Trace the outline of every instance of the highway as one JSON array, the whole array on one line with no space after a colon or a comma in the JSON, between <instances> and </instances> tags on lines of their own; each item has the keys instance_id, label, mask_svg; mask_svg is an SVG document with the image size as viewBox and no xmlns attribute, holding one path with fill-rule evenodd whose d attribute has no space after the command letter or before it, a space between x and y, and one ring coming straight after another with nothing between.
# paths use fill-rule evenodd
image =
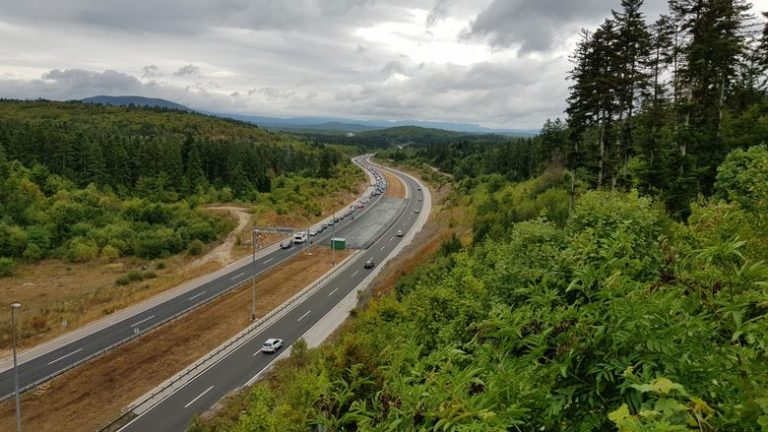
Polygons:
<instances>
[{"instance_id":1,"label":"highway","mask_svg":"<svg viewBox=\"0 0 768 432\"><path fill-rule=\"evenodd\" d=\"M185 431L194 414L205 411L230 392L243 386L267 367L278 355L259 352L266 339L274 337L284 339L284 349L300 337L329 312L342 299L356 288L367 276L371 270L365 269L362 264L372 258L377 266L391 253L402 239L396 235L398 230L405 232L412 230L419 216L417 211L428 211L423 206L421 186L408 177L398 176L405 182L409 192L409 199L402 200L402 206L395 220L381 232L365 251L355 256L355 261L335 275L317 291L278 320L265 326L248 341L214 364L173 393L136 417L119 430L124 432L167 431ZM362 216L359 221L365 222L366 217Z\"/></svg>"},{"instance_id":2,"label":"highway","mask_svg":"<svg viewBox=\"0 0 768 432\"><path fill-rule=\"evenodd\" d=\"M19 378L21 391L27 390L94 357L115 346L136 337L145 332L201 305L222 294L251 280L254 274L254 265L249 261L245 261L242 265L234 267L229 271L214 279L156 305L34 358L25 361L19 365ZM278 249L257 259L255 269L257 275L285 261L302 250L298 244L288 249ZM383 196L377 196L370 201L367 208L355 212L355 217L342 219L336 224L335 236L344 237L345 231L366 222L356 214L365 215ZM0 401L10 397L14 394L13 368L0 372ZM312 239L315 243L327 242L334 234L334 230L330 228Z\"/></svg>"}]
</instances>

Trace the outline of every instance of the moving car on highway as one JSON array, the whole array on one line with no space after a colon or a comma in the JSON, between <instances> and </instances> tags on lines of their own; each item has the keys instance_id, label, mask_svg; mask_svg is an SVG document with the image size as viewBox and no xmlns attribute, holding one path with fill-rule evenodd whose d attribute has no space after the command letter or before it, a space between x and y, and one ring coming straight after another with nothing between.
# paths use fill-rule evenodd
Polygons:
<instances>
[{"instance_id":1,"label":"moving car on highway","mask_svg":"<svg viewBox=\"0 0 768 432\"><path fill-rule=\"evenodd\" d=\"M261 350L266 353L275 353L278 349L282 347L283 340L278 338L271 338L264 342Z\"/></svg>"}]
</instances>

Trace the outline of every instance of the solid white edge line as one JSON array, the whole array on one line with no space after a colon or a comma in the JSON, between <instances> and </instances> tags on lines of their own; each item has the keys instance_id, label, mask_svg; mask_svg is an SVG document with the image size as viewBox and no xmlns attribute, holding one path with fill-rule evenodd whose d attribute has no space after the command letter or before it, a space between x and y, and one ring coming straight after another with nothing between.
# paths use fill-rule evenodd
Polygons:
<instances>
[{"instance_id":1,"label":"solid white edge line","mask_svg":"<svg viewBox=\"0 0 768 432\"><path fill-rule=\"evenodd\" d=\"M76 350L60 357L48 363L48 365L51 365L61 360L77 353L83 350L83 348L80 348Z\"/></svg>"},{"instance_id":2,"label":"solid white edge line","mask_svg":"<svg viewBox=\"0 0 768 432\"><path fill-rule=\"evenodd\" d=\"M207 290L188 298L188 300L194 300L194 299L203 295L207 293Z\"/></svg>"},{"instance_id":3,"label":"solid white edge line","mask_svg":"<svg viewBox=\"0 0 768 432\"><path fill-rule=\"evenodd\" d=\"M213 385L211 386L196 397L194 399L184 406L184 408L188 408L191 405L198 400L212 389L215 387Z\"/></svg>"},{"instance_id":4,"label":"solid white edge line","mask_svg":"<svg viewBox=\"0 0 768 432\"><path fill-rule=\"evenodd\" d=\"M312 311L310 310L308 311L299 318L298 317L297 322L300 321L308 315Z\"/></svg>"},{"instance_id":5,"label":"solid white edge line","mask_svg":"<svg viewBox=\"0 0 768 432\"><path fill-rule=\"evenodd\" d=\"M147 321L156 317L156 315L153 315L151 316L133 324L129 327L134 327L143 323Z\"/></svg>"}]
</instances>

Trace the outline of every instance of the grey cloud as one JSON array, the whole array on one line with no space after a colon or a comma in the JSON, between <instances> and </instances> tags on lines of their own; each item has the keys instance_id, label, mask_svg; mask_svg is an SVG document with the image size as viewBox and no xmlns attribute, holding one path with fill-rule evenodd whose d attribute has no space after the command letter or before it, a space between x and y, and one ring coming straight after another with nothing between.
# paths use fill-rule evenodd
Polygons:
<instances>
[{"instance_id":1,"label":"grey cloud","mask_svg":"<svg viewBox=\"0 0 768 432\"><path fill-rule=\"evenodd\" d=\"M201 69L196 66L191 64L187 64L176 71L173 75L179 77L191 76L193 77L201 75Z\"/></svg>"},{"instance_id":2,"label":"grey cloud","mask_svg":"<svg viewBox=\"0 0 768 432\"><path fill-rule=\"evenodd\" d=\"M91 91L90 95L105 94L111 95L118 94L130 94L139 90L142 86L141 82L132 76L112 70L107 70L101 73L77 69L69 69L63 70L55 69L43 74L42 80L37 83L41 91L52 94L73 95L81 94Z\"/></svg>"},{"instance_id":3,"label":"grey cloud","mask_svg":"<svg viewBox=\"0 0 768 432\"><path fill-rule=\"evenodd\" d=\"M156 65L147 65L142 68L142 78L150 78L150 79L159 77L160 75L160 70L158 66Z\"/></svg>"},{"instance_id":4,"label":"grey cloud","mask_svg":"<svg viewBox=\"0 0 768 432\"><path fill-rule=\"evenodd\" d=\"M556 0L493 0L484 10L479 13L462 35L463 38L485 38L493 46L499 48L518 47L522 53L537 52L545 52L553 49L559 38L572 35L581 27L587 27L595 25L610 15L611 9L620 9L619 1L591 0L570 1ZM665 0L651 0L646 2L644 10L649 17L654 17L665 9Z\"/></svg>"},{"instance_id":5,"label":"grey cloud","mask_svg":"<svg viewBox=\"0 0 768 432\"><path fill-rule=\"evenodd\" d=\"M385 76L389 76L394 73L405 74L403 65L399 62L395 61L390 61L383 67L381 71Z\"/></svg>"},{"instance_id":6,"label":"grey cloud","mask_svg":"<svg viewBox=\"0 0 768 432\"><path fill-rule=\"evenodd\" d=\"M426 26L429 27L434 26L438 22L446 17L448 13L449 0L437 0L437 1L428 14L426 20Z\"/></svg>"},{"instance_id":7,"label":"grey cloud","mask_svg":"<svg viewBox=\"0 0 768 432\"><path fill-rule=\"evenodd\" d=\"M525 59L501 63L482 63L470 67L429 65L420 68L414 64L408 71L413 78L397 81L370 82L362 85L351 85L333 94L334 101L363 116L394 119L417 118L442 121L473 122L504 127L539 127L545 118L562 116L562 103L567 93L567 86L561 72L568 62L563 58L539 63Z\"/></svg>"}]
</instances>

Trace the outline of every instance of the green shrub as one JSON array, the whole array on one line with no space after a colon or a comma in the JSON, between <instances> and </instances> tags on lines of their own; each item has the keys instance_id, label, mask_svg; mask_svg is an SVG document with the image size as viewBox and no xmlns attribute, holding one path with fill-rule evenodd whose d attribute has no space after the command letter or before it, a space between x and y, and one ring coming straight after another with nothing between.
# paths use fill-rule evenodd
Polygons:
<instances>
[{"instance_id":1,"label":"green shrub","mask_svg":"<svg viewBox=\"0 0 768 432\"><path fill-rule=\"evenodd\" d=\"M15 268L16 263L12 258L4 257L0 257L0 277L5 277L13 275Z\"/></svg>"},{"instance_id":2,"label":"green shrub","mask_svg":"<svg viewBox=\"0 0 768 432\"><path fill-rule=\"evenodd\" d=\"M194 240L189 243L189 245L187 251L188 254L192 256L196 256L201 254L204 246L203 242L199 240Z\"/></svg>"},{"instance_id":3,"label":"green shrub","mask_svg":"<svg viewBox=\"0 0 768 432\"><path fill-rule=\"evenodd\" d=\"M164 261L158 261L155 265L155 269L158 270L162 270L166 268L166 265Z\"/></svg>"},{"instance_id":4,"label":"green shrub","mask_svg":"<svg viewBox=\"0 0 768 432\"><path fill-rule=\"evenodd\" d=\"M108 246L103 247L101 253L101 259L108 261L113 261L120 257L120 251L115 247L110 245L106 245Z\"/></svg>"},{"instance_id":5,"label":"green shrub","mask_svg":"<svg viewBox=\"0 0 768 432\"><path fill-rule=\"evenodd\" d=\"M81 238L77 238L71 242L65 254L66 259L71 262L85 262L97 257L99 251L97 246L91 242Z\"/></svg>"},{"instance_id":6,"label":"green shrub","mask_svg":"<svg viewBox=\"0 0 768 432\"><path fill-rule=\"evenodd\" d=\"M38 245L34 244L29 244L23 254L24 259L31 261L37 261L45 257L45 253Z\"/></svg>"}]
</instances>

